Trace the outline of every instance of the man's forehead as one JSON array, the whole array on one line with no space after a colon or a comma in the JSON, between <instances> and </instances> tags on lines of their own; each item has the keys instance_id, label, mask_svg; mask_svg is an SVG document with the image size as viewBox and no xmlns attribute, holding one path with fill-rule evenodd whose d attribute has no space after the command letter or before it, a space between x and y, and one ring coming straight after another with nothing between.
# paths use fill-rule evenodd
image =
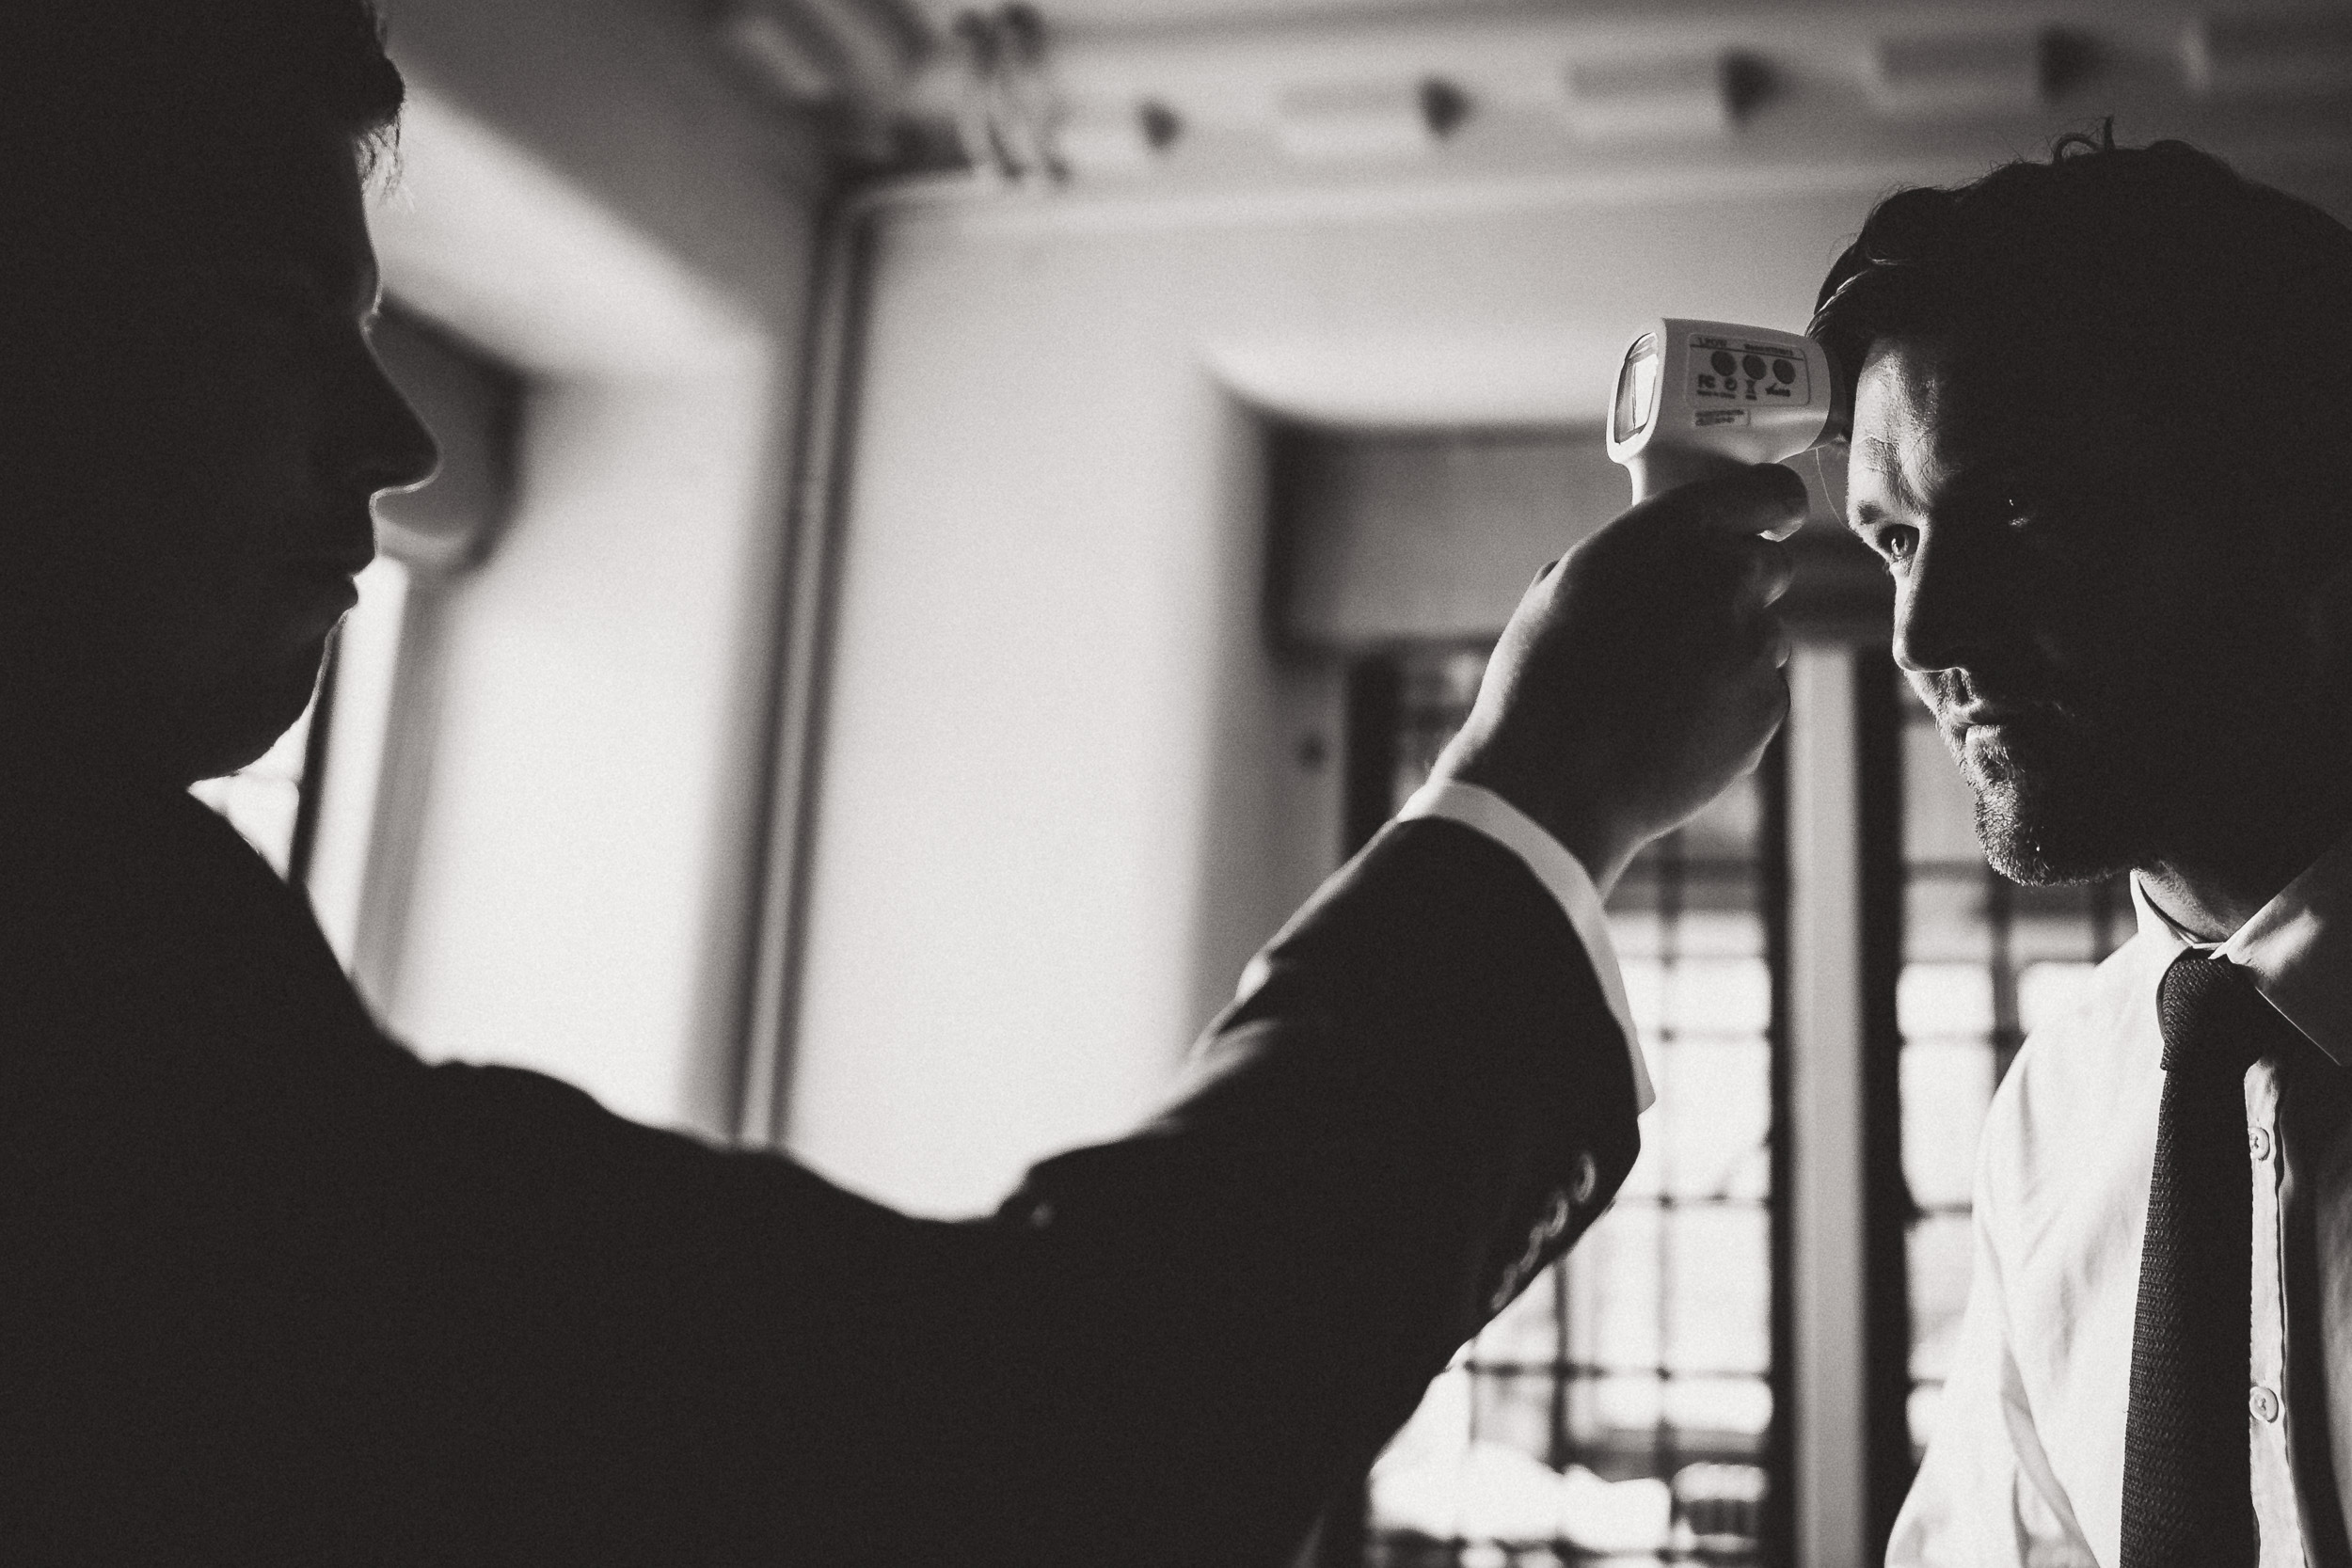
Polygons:
<instances>
[{"instance_id":1,"label":"man's forehead","mask_svg":"<svg viewBox=\"0 0 2352 1568\"><path fill-rule=\"evenodd\" d=\"M1876 436L1865 436L1855 441L1850 451L1847 494L1848 521L1856 526L1872 515L1891 512L1909 514L1925 509L1932 485L1928 477L1935 471L1933 465L1921 461L1916 445Z\"/></svg>"},{"instance_id":2,"label":"man's forehead","mask_svg":"<svg viewBox=\"0 0 2352 1568\"><path fill-rule=\"evenodd\" d=\"M2017 454L2048 421L2037 414L2043 394L2002 354L1940 338L1884 340L1870 352L1858 379L1851 458L1857 488L1875 481L1915 500L1914 489L1950 470Z\"/></svg>"},{"instance_id":3,"label":"man's forehead","mask_svg":"<svg viewBox=\"0 0 2352 1568\"><path fill-rule=\"evenodd\" d=\"M273 130L186 149L152 179L157 187L144 209L148 242L167 265L173 255L205 266L298 272L337 292L373 286L373 261L368 240L358 161L350 139L320 126Z\"/></svg>"},{"instance_id":4,"label":"man's forehead","mask_svg":"<svg viewBox=\"0 0 2352 1568\"><path fill-rule=\"evenodd\" d=\"M1934 348L1926 345L1882 344L1871 353L1857 381L1852 438L1850 452L1851 503L1894 501L1909 509L1921 500L1914 474L1931 464L1936 440L1937 390L1934 373L1939 361Z\"/></svg>"},{"instance_id":5,"label":"man's forehead","mask_svg":"<svg viewBox=\"0 0 2352 1568\"><path fill-rule=\"evenodd\" d=\"M1861 435L1851 444L1849 460L1858 474L1871 476L1886 483L1897 485L1904 483L1905 457L1904 443L1891 436L1875 434Z\"/></svg>"}]
</instances>

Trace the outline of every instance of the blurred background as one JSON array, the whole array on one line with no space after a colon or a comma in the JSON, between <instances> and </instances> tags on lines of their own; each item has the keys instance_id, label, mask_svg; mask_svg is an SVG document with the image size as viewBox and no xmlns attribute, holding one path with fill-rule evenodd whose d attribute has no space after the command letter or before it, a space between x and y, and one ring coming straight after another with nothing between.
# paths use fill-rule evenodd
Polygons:
<instances>
[{"instance_id":1,"label":"blurred background","mask_svg":"<svg viewBox=\"0 0 2352 1568\"><path fill-rule=\"evenodd\" d=\"M1066 0L973 11L951 0L385 0L414 99L374 223L391 299L380 347L449 452L440 479L384 508L384 545L310 718L268 759L203 791L299 881L373 1001L423 1053L545 1068L636 1117L792 1152L856 1189L923 1213L986 1211L1037 1156L1117 1132L1153 1104L1255 945L1408 794L1464 712L1488 646L1531 573L1624 505L1598 425L1628 336L1658 313L1801 326L1827 263L1890 187L1963 180L2112 115L2120 141L2184 136L2290 190L2352 214L2352 7L2278 0L1911 4L1897 0ZM1836 456L1802 463L1820 504L1801 536L1791 722L1758 774L1629 875L1613 911L1661 1097L1627 1192L1577 1252L1463 1353L1382 1462L1302 1545L1302 1565L1873 1561L1925 1438L1966 1280L1970 1152L1988 1096L2021 1038L2130 927L2121 889L2013 890L1984 869L1963 790L1885 657L1885 583L1837 529Z\"/></svg>"}]
</instances>

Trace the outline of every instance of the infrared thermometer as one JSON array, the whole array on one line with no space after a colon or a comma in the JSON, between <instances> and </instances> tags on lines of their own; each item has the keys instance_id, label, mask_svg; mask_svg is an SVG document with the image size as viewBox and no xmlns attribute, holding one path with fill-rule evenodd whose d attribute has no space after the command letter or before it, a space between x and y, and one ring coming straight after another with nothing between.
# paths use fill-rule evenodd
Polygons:
<instances>
[{"instance_id":1,"label":"infrared thermometer","mask_svg":"<svg viewBox=\"0 0 2352 1568\"><path fill-rule=\"evenodd\" d=\"M1728 323L1670 318L1652 321L1634 338L1620 367L1606 436L1609 457L1628 468L1636 504L1663 490L1743 466L1780 461L1849 435L1851 412L1825 349L1804 334Z\"/></svg>"}]
</instances>

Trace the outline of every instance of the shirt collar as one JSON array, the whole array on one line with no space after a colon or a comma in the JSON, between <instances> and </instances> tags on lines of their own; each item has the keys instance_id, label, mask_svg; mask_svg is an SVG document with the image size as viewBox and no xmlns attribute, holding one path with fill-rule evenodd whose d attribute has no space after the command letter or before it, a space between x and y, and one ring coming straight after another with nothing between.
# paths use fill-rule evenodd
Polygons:
<instances>
[{"instance_id":1,"label":"shirt collar","mask_svg":"<svg viewBox=\"0 0 2352 1568\"><path fill-rule=\"evenodd\" d=\"M2150 942L2213 953L2245 968L2260 991L2273 1006L2339 1066L2352 1067L2352 835L2347 835L2312 863L2221 943L2209 943L2183 930L2151 899L2137 872L2130 879L2140 932Z\"/></svg>"}]
</instances>

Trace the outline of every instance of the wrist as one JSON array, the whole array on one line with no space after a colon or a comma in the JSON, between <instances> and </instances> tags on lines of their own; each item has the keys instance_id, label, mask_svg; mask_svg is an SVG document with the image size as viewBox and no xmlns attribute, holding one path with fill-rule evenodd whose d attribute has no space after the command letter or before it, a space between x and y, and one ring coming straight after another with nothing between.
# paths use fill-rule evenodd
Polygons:
<instances>
[{"instance_id":1,"label":"wrist","mask_svg":"<svg viewBox=\"0 0 2352 1568\"><path fill-rule=\"evenodd\" d=\"M1490 791L1536 824L1574 857L1605 898L1644 842L1642 835L1554 780L1540 781L1473 746L1449 747L1431 770L1431 780L1474 785Z\"/></svg>"}]
</instances>

